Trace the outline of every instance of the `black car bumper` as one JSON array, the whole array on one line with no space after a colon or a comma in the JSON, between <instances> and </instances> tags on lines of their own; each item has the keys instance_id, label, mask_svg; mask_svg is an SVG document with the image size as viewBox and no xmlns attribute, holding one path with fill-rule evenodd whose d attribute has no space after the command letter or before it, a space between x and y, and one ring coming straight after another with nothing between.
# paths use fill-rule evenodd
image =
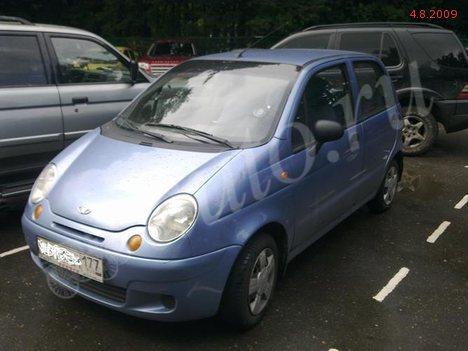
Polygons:
<instances>
[{"instance_id":1,"label":"black car bumper","mask_svg":"<svg viewBox=\"0 0 468 351\"><path fill-rule=\"evenodd\" d=\"M440 100L435 102L435 103L441 113L436 117L439 122L443 124L447 133L451 133L465 129L468 129L468 100Z\"/></svg>"}]
</instances>

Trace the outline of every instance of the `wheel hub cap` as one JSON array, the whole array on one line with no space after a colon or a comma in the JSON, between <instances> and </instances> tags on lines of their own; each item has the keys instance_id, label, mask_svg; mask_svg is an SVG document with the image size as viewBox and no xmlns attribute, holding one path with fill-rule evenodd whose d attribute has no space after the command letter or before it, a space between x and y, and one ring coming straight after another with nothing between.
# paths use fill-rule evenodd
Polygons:
<instances>
[{"instance_id":1,"label":"wheel hub cap","mask_svg":"<svg viewBox=\"0 0 468 351\"><path fill-rule=\"evenodd\" d=\"M397 189L398 179L398 173L396 167L391 167L388 171L385 177L384 186L383 198L384 202L386 205L390 205L392 202L394 198Z\"/></svg>"},{"instance_id":2,"label":"wheel hub cap","mask_svg":"<svg viewBox=\"0 0 468 351\"><path fill-rule=\"evenodd\" d=\"M250 277L249 288L249 307L252 314L256 315L262 312L266 306L270 298L273 288L275 280L275 266L276 264L274 255L272 250L266 247L258 256L255 263Z\"/></svg>"},{"instance_id":3,"label":"wheel hub cap","mask_svg":"<svg viewBox=\"0 0 468 351\"><path fill-rule=\"evenodd\" d=\"M402 132L403 136L403 144L405 148L414 148L420 146L426 140L427 136L427 129L423 119L418 116L409 115L404 117L404 124Z\"/></svg>"}]
</instances>

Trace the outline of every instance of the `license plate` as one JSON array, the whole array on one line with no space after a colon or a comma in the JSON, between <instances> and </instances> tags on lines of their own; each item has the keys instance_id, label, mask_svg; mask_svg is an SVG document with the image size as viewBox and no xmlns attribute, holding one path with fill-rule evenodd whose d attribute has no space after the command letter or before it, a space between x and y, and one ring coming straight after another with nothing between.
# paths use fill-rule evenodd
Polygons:
<instances>
[{"instance_id":1,"label":"license plate","mask_svg":"<svg viewBox=\"0 0 468 351\"><path fill-rule=\"evenodd\" d=\"M39 250L39 257L53 264L85 277L103 283L103 264L102 260L56 243L50 241L42 238L38 237L37 242Z\"/></svg>"}]
</instances>

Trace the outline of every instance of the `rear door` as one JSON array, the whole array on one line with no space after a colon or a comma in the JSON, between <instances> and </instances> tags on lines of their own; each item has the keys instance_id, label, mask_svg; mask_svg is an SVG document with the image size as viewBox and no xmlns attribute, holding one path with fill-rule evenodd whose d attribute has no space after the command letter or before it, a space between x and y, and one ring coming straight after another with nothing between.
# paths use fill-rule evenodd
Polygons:
<instances>
[{"instance_id":1,"label":"rear door","mask_svg":"<svg viewBox=\"0 0 468 351\"><path fill-rule=\"evenodd\" d=\"M49 46L55 61L56 73L64 121L64 129L65 145L70 143L89 131L107 122L116 116L136 95L147 87L148 83L142 75L136 84L132 84L129 63L125 58L112 48L94 38L82 36L73 36L57 34L49 34L48 39Z\"/></svg>"},{"instance_id":2,"label":"rear door","mask_svg":"<svg viewBox=\"0 0 468 351\"><path fill-rule=\"evenodd\" d=\"M45 165L63 146L63 139L62 118L58 90L51 78L49 60L44 44L44 39L41 33L0 31L0 192L4 195L13 191L22 191L18 187L25 185L23 191L28 191L27 187Z\"/></svg>"},{"instance_id":3,"label":"rear door","mask_svg":"<svg viewBox=\"0 0 468 351\"><path fill-rule=\"evenodd\" d=\"M362 125L363 131L363 135L362 146L364 150L364 167L363 190L367 198L375 193L383 178L388 159L397 141L400 125L399 113L394 92L389 78L379 64L375 61L357 60L352 64L358 89L357 100L358 123Z\"/></svg>"}]
</instances>

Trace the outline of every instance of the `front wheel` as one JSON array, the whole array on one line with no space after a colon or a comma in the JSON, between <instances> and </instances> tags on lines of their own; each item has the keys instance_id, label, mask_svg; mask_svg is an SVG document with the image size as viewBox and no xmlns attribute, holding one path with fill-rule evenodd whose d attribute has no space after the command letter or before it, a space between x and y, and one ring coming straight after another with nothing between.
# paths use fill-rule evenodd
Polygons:
<instances>
[{"instance_id":1,"label":"front wheel","mask_svg":"<svg viewBox=\"0 0 468 351\"><path fill-rule=\"evenodd\" d=\"M391 206L394 200L397 191L399 176L399 166L397 162L393 160L387 170L383 181L376 196L368 204L370 210L375 213L380 213L388 210Z\"/></svg>"},{"instance_id":2,"label":"front wheel","mask_svg":"<svg viewBox=\"0 0 468 351\"><path fill-rule=\"evenodd\" d=\"M239 329L249 329L258 323L262 318L272 298L273 292L276 284L278 271L278 249L275 241L270 235L262 233L255 237L244 248L241 252L232 270L224 292L219 315L223 320Z\"/></svg>"}]
</instances>

